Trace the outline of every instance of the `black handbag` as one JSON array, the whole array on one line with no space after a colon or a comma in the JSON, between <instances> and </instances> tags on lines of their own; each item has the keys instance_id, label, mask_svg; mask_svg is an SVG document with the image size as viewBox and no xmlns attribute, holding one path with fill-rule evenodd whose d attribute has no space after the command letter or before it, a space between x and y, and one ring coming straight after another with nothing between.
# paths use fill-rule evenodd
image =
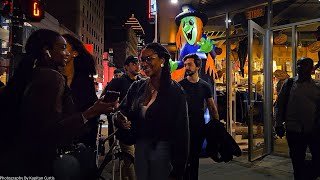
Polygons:
<instances>
[{"instance_id":1,"label":"black handbag","mask_svg":"<svg viewBox=\"0 0 320 180\"><path fill-rule=\"evenodd\" d=\"M71 148L62 148L58 149L58 153L53 165L54 175L56 179L67 180L81 180L94 179L96 175L97 170L96 159L96 154L94 150L88 147L81 143L75 145Z\"/></svg>"}]
</instances>

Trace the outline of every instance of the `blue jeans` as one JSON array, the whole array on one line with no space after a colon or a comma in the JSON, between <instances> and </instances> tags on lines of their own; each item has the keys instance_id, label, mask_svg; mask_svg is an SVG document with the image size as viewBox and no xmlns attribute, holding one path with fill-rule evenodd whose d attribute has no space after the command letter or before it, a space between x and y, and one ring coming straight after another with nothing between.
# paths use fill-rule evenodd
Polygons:
<instances>
[{"instance_id":1,"label":"blue jeans","mask_svg":"<svg viewBox=\"0 0 320 180\"><path fill-rule=\"evenodd\" d=\"M135 159L135 168L136 172L137 180L163 180L168 179L170 173L172 169L171 162L170 150L170 146L169 142L161 141L156 143L152 143L152 141L148 140L138 140L136 144Z\"/></svg>"}]
</instances>

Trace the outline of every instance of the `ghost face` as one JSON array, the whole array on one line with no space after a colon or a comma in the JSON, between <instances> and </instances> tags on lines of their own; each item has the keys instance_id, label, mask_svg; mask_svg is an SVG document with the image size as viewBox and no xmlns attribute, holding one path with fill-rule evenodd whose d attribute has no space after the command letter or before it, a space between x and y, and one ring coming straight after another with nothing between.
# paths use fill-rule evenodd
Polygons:
<instances>
[{"instance_id":1,"label":"ghost face","mask_svg":"<svg viewBox=\"0 0 320 180\"><path fill-rule=\"evenodd\" d=\"M182 31L184 36L188 43L192 45L196 43L196 39L198 31L196 24L197 20L195 16L186 16L188 17L184 17L181 21L182 25Z\"/></svg>"}]
</instances>

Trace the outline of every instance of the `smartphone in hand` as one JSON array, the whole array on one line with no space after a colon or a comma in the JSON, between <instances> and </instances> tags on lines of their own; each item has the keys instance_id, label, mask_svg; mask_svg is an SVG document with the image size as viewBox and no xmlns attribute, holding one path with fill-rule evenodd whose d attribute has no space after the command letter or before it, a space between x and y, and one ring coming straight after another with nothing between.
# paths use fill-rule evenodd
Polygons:
<instances>
[{"instance_id":1,"label":"smartphone in hand","mask_svg":"<svg viewBox=\"0 0 320 180\"><path fill-rule=\"evenodd\" d=\"M106 93L103 98L103 102L108 102L106 103L115 102L120 96L120 92L112 91L106 91Z\"/></svg>"}]
</instances>

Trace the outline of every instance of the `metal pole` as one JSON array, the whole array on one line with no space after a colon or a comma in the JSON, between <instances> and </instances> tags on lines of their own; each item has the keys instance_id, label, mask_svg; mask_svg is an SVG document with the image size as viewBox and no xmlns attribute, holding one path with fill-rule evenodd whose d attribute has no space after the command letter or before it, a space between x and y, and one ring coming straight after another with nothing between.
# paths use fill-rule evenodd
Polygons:
<instances>
[{"instance_id":1,"label":"metal pole","mask_svg":"<svg viewBox=\"0 0 320 180\"><path fill-rule=\"evenodd\" d=\"M271 29L272 25L273 11L272 4L272 0L268 0L268 5L267 24L267 28L265 38L265 42L264 47L265 45L264 72L264 87L264 94L265 100L264 105L265 109L264 114L264 126L265 131L264 132L266 144L266 152L267 154L271 154L273 150L273 138L272 134L273 130L272 122L273 112L272 114L273 102L273 80L272 76L273 70L273 60L272 56L273 52L272 53L273 44L272 31ZM269 97L271 98L266 98Z\"/></svg>"},{"instance_id":2,"label":"metal pole","mask_svg":"<svg viewBox=\"0 0 320 180\"><path fill-rule=\"evenodd\" d=\"M249 146L248 150L249 154L248 159L249 161L253 161L253 119L252 112L253 108L252 99L253 101L252 86L252 53L253 37L253 33L252 20L249 20L248 25L248 67L248 109L249 124L248 129L249 136L248 139L249 139L248 146Z\"/></svg>"},{"instance_id":3,"label":"metal pole","mask_svg":"<svg viewBox=\"0 0 320 180\"><path fill-rule=\"evenodd\" d=\"M298 26L294 25L292 27L292 77L296 76L296 66L297 56L297 52L296 48L298 43L296 42L298 41L297 34L297 27Z\"/></svg>"},{"instance_id":4,"label":"metal pole","mask_svg":"<svg viewBox=\"0 0 320 180\"><path fill-rule=\"evenodd\" d=\"M13 0L13 15L11 20L12 24L10 34L11 45L10 52L11 56L9 72L9 78L11 78L17 66L20 61L22 53L23 39L23 25L22 16L21 12L19 8L19 1L17 0Z\"/></svg>"},{"instance_id":5,"label":"metal pole","mask_svg":"<svg viewBox=\"0 0 320 180\"><path fill-rule=\"evenodd\" d=\"M155 35L154 42L158 42L158 30L157 32L158 28L158 20L157 15L158 13L156 9L155 16Z\"/></svg>"},{"instance_id":6,"label":"metal pole","mask_svg":"<svg viewBox=\"0 0 320 180\"><path fill-rule=\"evenodd\" d=\"M233 95L232 88L232 64L230 59L230 55L231 49L229 36L230 32L229 21L228 23L229 17L229 13L226 13L226 17L225 21L226 25L226 82L227 100L227 112L226 127L228 132L232 135L232 124L233 118L232 114L233 110L232 101L232 93Z\"/></svg>"},{"instance_id":7,"label":"metal pole","mask_svg":"<svg viewBox=\"0 0 320 180\"><path fill-rule=\"evenodd\" d=\"M154 42L158 42L158 8L157 1L155 0L154 4L155 3L156 10L155 8L155 35L153 43Z\"/></svg>"}]
</instances>

